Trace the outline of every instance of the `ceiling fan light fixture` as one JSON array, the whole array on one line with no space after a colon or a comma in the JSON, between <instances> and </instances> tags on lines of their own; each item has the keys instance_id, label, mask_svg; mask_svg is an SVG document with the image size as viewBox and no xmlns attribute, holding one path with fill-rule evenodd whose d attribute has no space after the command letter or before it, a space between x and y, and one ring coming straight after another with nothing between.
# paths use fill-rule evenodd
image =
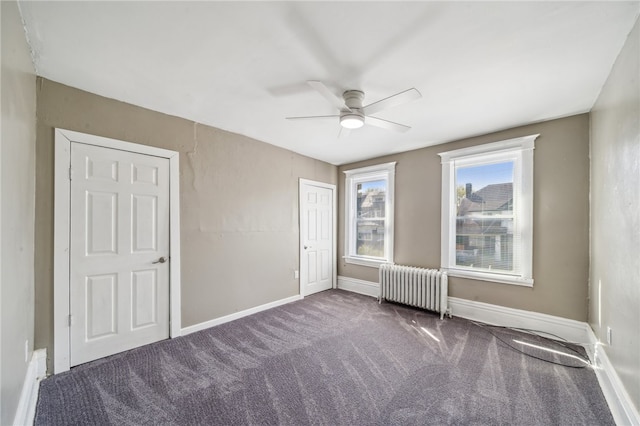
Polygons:
<instances>
[{"instance_id":1,"label":"ceiling fan light fixture","mask_svg":"<svg viewBox=\"0 0 640 426\"><path fill-rule=\"evenodd\" d=\"M340 122L341 126L347 129L356 129L362 127L364 124L364 117L361 115L348 113L344 114L340 117Z\"/></svg>"}]
</instances>

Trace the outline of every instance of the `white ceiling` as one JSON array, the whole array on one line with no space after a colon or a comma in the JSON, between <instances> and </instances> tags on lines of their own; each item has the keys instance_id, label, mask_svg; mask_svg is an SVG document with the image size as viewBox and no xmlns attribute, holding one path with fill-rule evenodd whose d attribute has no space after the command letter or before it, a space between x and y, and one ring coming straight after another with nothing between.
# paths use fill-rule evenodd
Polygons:
<instances>
[{"instance_id":1,"label":"white ceiling","mask_svg":"<svg viewBox=\"0 0 640 426\"><path fill-rule=\"evenodd\" d=\"M337 165L445 142L520 125L590 111L640 11L640 2L239 2L19 2L38 75L80 89L241 134ZM337 121L288 121L287 116L335 114L330 104L304 82L311 79L323 81L338 97L346 88L365 91L365 105L414 86L424 95L422 99L378 113L378 117L410 125L412 129L402 135L368 125L340 139Z\"/></svg>"}]
</instances>

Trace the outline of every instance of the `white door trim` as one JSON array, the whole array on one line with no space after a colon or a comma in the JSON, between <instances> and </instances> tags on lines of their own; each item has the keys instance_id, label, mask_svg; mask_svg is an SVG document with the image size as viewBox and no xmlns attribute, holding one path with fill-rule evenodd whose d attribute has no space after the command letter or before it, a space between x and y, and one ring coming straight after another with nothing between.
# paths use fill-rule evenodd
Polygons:
<instances>
[{"instance_id":1,"label":"white door trim","mask_svg":"<svg viewBox=\"0 0 640 426\"><path fill-rule=\"evenodd\" d=\"M302 178L300 178L299 181L299 236L302 235L302 223L301 218L303 213L302 209L303 205L302 201L303 197L303 185L309 185L330 189L332 192L332 240L333 238L332 247L333 251L332 264L332 288L337 288L337 190L336 185ZM304 242L302 237L299 237L299 264L298 268L300 272L299 277L299 293L301 297L305 296L302 286L302 277L303 272L301 268L302 263L301 260L304 253Z\"/></svg>"},{"instance_id":2,"label":"white door trim","mask_svg":"<svg viewBox=\"0 0 640 426\"><path fill-rule=\"evenodd\" d=\"M170 197L169 203L170 215L170 255L171 259L170 276L170 323L169 336L173 338L181 335L180 264L180 211L179 180L179 152L143 145L56 128L55 132L54 187L54 301L54 341L53 345L54 363L54 374L70 370L70 330L69 323L70 303L70 272L69 268L70 256L70 191L69 178L71 159L71 142L75 142L165 158L169 159L170 179L169 187Z\"/></svg>"}]
</instances>

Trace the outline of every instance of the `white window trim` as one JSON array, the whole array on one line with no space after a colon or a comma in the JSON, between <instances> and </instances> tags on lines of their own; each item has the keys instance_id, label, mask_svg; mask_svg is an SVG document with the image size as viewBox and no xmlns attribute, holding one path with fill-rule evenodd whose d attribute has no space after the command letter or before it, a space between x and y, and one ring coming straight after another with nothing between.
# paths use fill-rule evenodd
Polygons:
<instances>
[{"instance_id":1,"label":"white window trim","mask_svg":"<svg viewBox=\"0 0 640 426\"><path fill-rule=\"evenodd\" d=\"M533 232L533 157L534 143L539 134L527 136L440 153L442 168L442 202L441 257L441 268L451 276L532 287L534 282L532 274ZM514 203L514 209L520 231L520 241L519 250L514 251L514 260L519 263L521 275L512 275L456 268L455 251L456 221L452 219L456 216L455 193L455 165L476 164L479 159L488 162L499 160L510 159L516 162L514 170L514 187L520 187L520 195Z\"/></svg>"},{"instance_id":2,"label":"white window trim","mask_svg":"<svg viewBox=\"0 0 640 426\"><path fill-rule=\"evenodd\" d=\"M387 263L393 263L394 233L394 203L395 169L396 161L382 164L344 171L346 176L345 183L345 254L342 259L347 263L377 268L380 264ZM355 235L356 223L355 201L357 198L355 187L358 182L373 180L375 179L387 179L387 190L385 206L385 257L381 258L350 254L354 252L357 235Z\"/></svg>"}]
</instances>

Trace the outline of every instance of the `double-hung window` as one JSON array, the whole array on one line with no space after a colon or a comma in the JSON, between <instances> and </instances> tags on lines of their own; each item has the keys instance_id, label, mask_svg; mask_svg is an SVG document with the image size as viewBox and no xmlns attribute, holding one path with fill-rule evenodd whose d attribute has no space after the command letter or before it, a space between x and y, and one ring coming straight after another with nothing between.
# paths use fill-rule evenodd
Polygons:
<instances>
[{"instance_id":1,"label":"double-hung window","mask_svg":"<svg viewBox=\"0 0 640 426\"><path fill-rule=\"evenodd\" d=\"M442 214L441 267L453 276L528 286L533 286L532 265L533 217L533 156L534 142L538 134L519 138L441 153L442 171Z\"/></svg>"},{"instance_id":2,"label":"double-hung window","mask_svg":"<svg viewBox=\"0 0 640 426\"><path fill-rule=\"evenodd\" d=\"M393 262L393 201L395 166L395 162L345 171L346 178L345 185L345 262L368 266L377 267L380 263Z\"/></svg>"}]
</instances>

